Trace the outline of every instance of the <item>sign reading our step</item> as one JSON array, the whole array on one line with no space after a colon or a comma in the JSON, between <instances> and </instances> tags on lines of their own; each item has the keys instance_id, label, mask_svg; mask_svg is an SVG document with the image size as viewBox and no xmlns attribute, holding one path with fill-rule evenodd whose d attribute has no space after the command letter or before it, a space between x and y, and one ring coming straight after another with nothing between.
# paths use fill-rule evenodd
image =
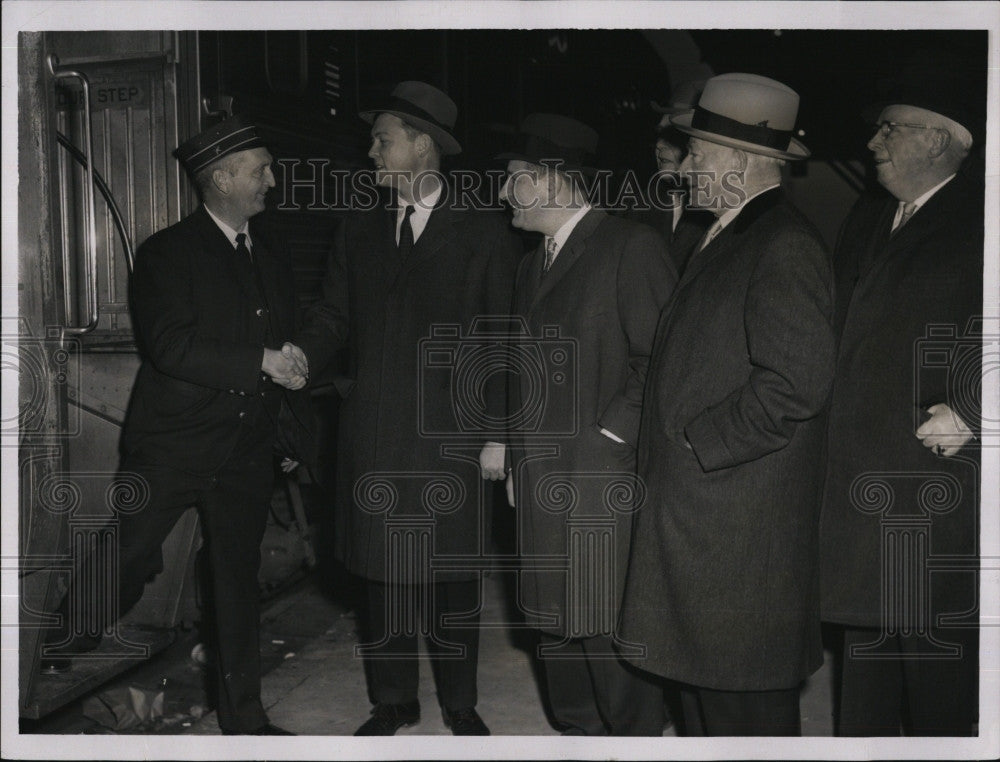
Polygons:
<instances>
[{"instance_id":1,"label":"sign reading our step","mask_svg":"<svg viewBox=\"0 0 1000 762\"><path fill-rule=\"evenodd\" d=\"M91 110L116 109L123 109L133 107L145 107L147 103L147 93L144 83L134 82L121 82L92 84L90 89L91 105ZM83 108L83 89L76 83L68 85L60 84L56 89L56 107L61 110L74 110Z\"/></svg>"}]
</instances>

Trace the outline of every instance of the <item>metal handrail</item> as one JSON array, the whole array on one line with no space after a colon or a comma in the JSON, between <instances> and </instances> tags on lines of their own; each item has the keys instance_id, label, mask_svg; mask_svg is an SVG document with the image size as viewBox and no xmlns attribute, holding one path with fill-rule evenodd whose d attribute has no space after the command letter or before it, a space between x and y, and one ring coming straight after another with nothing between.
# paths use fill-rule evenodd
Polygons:
<instances>
[{"instance_id":1,"label":"metal handrail","mask_svg":"<svg viewBox=\"0 0 1000 762\"><path fill-rule=\"evenodd\" d=\"M70 335L81 335L94 330L99 323L99 311L97 287L97 253L96 218L94 200L94 183L90 88L89 80L83 72L68 68L59 68L57 55L51 53L47 59L47 66L54 79L75 78L80 80L83 88L84 102L84 123L86 158L85 172L87 179L85 186L88 243L86 275L85 285L89 314L88 322L81 326L61 326L61 338ZM67 252L63 250L64 273L66 272ZM66 319L69 321L71 309L67 309Z\"/></svg>"},{"instance_id":2,"label":"metal handrail","mask_svg":"<svg viewBox=\"0 0 1000 762\"><path fill-rule=\"evenodd\" d=\"M134 270L134 250L131 240L125 227L124 219L108 185L99 172L95 170L93 174L94 181L106 203L110 212L117 231L122 242L129 274ZM87 158L65 135L57 131L56 136L57 140L81 166L86 168L88 164Z\"/></svg>"}]
</instances>

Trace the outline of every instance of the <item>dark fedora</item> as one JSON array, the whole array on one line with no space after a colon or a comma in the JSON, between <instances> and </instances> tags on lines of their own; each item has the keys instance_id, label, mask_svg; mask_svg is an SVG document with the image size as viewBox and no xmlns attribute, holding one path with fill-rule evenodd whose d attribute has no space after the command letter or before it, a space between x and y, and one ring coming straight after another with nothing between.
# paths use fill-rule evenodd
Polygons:
<instances>
[{"instance_id":1,"label":"dark fedora","mask_svg":"<svg viewBox=\"0 0 1000 762\"><path fill-rule=\"evenodd\" d=\"M796 160L808 158L810 151L792 135L799 105L799 95L785 84L769 78L749 73L731 73L715 76L707 81L694 111L671 117L671 123L685 133L712 142L776 158Z\"/></svg>"},{"instance_id":2,"label":"dark fedora","mask_svg":"<svg viewBox=\"0 0 1000 762\"><path fill-rule=\"evenodd\" d=\"M884 108L894 105L912 106L936 113L954 121L966 128L978 144L985 138L986 68L985 48L980 67L971 56L939 49L923 49L912 54L896 75L879 80L876 85L880 93L879 99L862 110L862 117L874 125Z\"/></svg>"},{"instance_id":3,"label":"dark fedora","mask_svg":"<svg viewBox=\"0 0 1000 762\"><path fill-rule=\"evenodd\" d=\"M650 100L650 106L654 112L667 116L671 116L694 110L697 104L706 83L705 79L682 82L673 91L670 99L666 105L662 106L654 100Z\"/></svg>"},{"instance_id":4,"label":"dark fedora","mask_svg":"<svg viewBox=\"0 0 1000 762\"><path fill-rule=\"evenodd\" d=\"M549 165L554 162L559 162L559 169L578 171L593 175L597 170L590 165L597 149L598 133L578 120L556 114L534 113L524 118L519 129L519 147L515 150L495 156L500 160L518 160L540 165Z\"/></svg>"},{"instance_id":5,"label":"dark fedora","mask_svg":"<svg viewBox=\"0 0 1000 762\"><path fill-rule=\"evenodd\" d=\"M416 128L431 136L441 148L442 153L448 155L461 153L462 149L453 134L457 115L457 107L450 97L442 91L426 83L417 81L405 81L398 84L391 92L389 102L384 106L364 111L358 115L367 123L372 124L379 114L386 113L394 115Z\"/></svg>"},{"instance_id":6,"label":"dark fedora","mask_svg":"<svg viewBox=\"0 0 1000 762\"><path fill-rule=\"evenodd\" d=\"M264 140L259 135L255 126L246 122L240 115L234 115L194 136L183 143L174 151L174 155L192 176L221 158L237 152L265 146Z\"/></svg>"}]
</instances>

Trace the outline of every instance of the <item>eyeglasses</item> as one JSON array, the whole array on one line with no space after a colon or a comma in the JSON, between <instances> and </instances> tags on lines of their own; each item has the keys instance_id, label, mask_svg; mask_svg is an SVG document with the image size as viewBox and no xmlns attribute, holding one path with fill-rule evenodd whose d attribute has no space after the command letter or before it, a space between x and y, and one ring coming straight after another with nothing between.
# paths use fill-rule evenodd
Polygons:
<instances>
[{"instance_id":1,"label":"eyeglasses","mask_svg":"<svg viewBox=\"0 0 1000 762\"><path fill-rule=\"evenodd\" d=\"M930 125L909 123L903 123L887 121L882 121L875 124L879 135L883 138L887 138L893 130L899 127L906 127L916 129L938 129Z\"/></svg>"}]
</instances>

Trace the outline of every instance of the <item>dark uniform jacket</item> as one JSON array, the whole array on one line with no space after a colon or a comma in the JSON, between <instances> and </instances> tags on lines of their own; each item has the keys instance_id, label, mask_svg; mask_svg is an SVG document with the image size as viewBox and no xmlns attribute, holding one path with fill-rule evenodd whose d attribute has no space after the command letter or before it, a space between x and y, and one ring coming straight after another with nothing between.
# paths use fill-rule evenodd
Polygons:
<instances>
[{"instance_id":1,"label":"dark uniform jacket","mask_svg":"<svg viewBox=\"0 0 1000 762\"><path fill-rule=\"evenodd\" d=\"M829 424L829 463L821 527L823 619L856 626L882 625L883 560L888 557L882 532L894 524L927 525L929 547L915 550L930 556L918 574L928 574L932 598L927 623L946 613L963 614L975 605L979 493L979 441L973 440L954 457L942 458L924 446L913 433L923 420L921 409L946 402L969 426L978 431L980 414L982 324L973 318L982 314L983 226L983 188L960 175L938 190L901 229L889 235L898 201L886 194L860 200L843 224L836 251L839 350ZM944 558L949 569L928 571Z\"/></svg>"},{"instance_id":2,"label":"dark uniform jacket","mask_svg":"<svg viewBox=\"0 0 1000 762\"><path fill-rule=\"evenodd\" d=\"M578 222L546 275L542 275L544 252L541 247L523 260L518 272L514 313L525 321L527 335L515 344L523 365L511 387L509 418L520 423L511 436L518 525L518 545L522 559L519 599L530 624L554 634L582 637L614 633L621 598L635 497L635 453L648 359L659 314L677 282L660 237L649 228L592 209ZM621 445L600 432L603 427L625 441Z\"/></svg>"},{"instance_id":3,"label":"dark uniform jacket","mask_svg":"<svg viewBox=\"0 0 1000 762\"><path fill-rule=\"evenodd\" d=\"M202 206L178 223L154 234L138 249L131 285L132 308L143 361L136 381L123 434L123 452L130 463L151 464L207 477L222 467L249 426L267 427L261 416L272 422L282 419L285 430L279 439L297 442L295 452L284 452L306 462L313 458L311 411L307 393L285 391L262 377L261 364L264 346L276 349L295 334L295 303L288 259L277 254L256 226L251 227L252 252L260 272L261 293L251 270L240 266L232 244Z\"/></svg>"},{"instance_id":4,"label":"dark uniform jacket","mask_svg":"<svg viewBox=\"0 0 1000 762\"><path fill-rule=\"evenodd\" d=\"M311 309L298 342L310 361L310 372L319 372L345 343L349 346L349 380L340 386L344 397L339 418L336 502L336 554L351 572L374 581L397 579L386 563L400 560L398 553L386 553L387 531L420 525L433 531L433 545L424 552L440 556L466 556L474 570L488 546L491 515L479 466L479 452L485 441L501 437L504 406L502 372L483 385L477 383L475 349L502 341L495 336L469 338L481 317L509 315L514 273L522 249L502 214L459 207L445 192L405 261L400 258L395 237L397 209L387 206L349 216L338 228L324 284L324 298ZM476 579L479 572L465 568L448 579Z\"/></svg>"},{"instance_id":5,"label":"dark uniform jacket","mask_svg":"<svg viewBox=\"0 0 1000 762\"><path fill-rule=\"evenodd\" d=\"M693 254L671 302L661 318L650 366L639 448L639 471L647 491L646 505L637 512L623 611L622 636L647 646L646 658L630 659L645 670L698 686L721 690L750 691L792 688L822 663L818 602L818 497L821 485L826 406L834 362L832 267L818 233L776 188L751 200L706 248Z\"/></svg>"}]
</instances>

